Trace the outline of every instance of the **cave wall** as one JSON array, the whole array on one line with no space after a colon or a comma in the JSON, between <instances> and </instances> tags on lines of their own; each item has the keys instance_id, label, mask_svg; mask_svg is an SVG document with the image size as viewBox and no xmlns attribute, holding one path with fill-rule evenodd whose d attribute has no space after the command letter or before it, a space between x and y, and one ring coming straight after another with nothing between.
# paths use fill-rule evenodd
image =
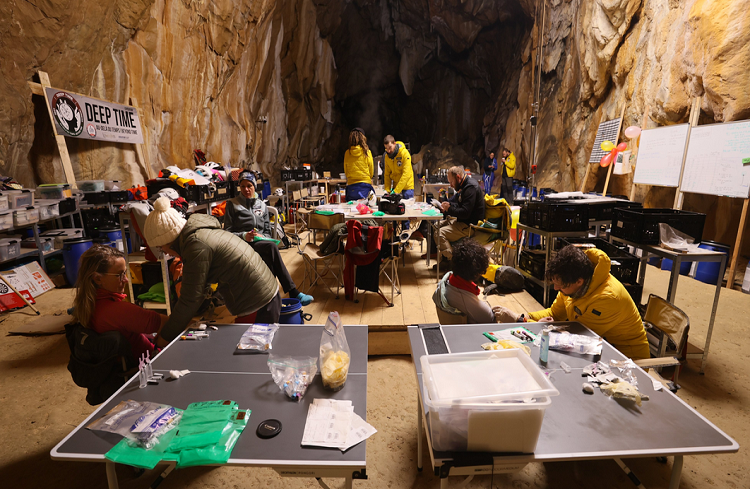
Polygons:
<instances>
[{"instance_id":1,"label":"cave wall","mask_svg":"<svg viewBox=\"0 0 750 489\"><path fill-rule=\"evenodd\" d=\"M538 142L537 185L561 190L579 190L599 122L617 117L625 106L624 127L641 124L645 112L648 117L647 127L687 122L692 97L702 95L700 123L706 123L748 119L750 115L750 87L747 74L750 66L750 13L744 0L549 0L543 42L545 46ZM741 206L740 200L686 193L684 209L708 213L705 237L734 245ZM516 109L511 114L505 127L490 126L488 133L505 130L507 140L523 162L522 176L526 174L531 141L529 136L531 56L524 55ZM638 185L635 198L650 207L672 207L675 190ZM613 176L609 188L614 194L630 194L632 175ZM606 170L594 165L586 185L587 190L603 190ZM750 252L750 240L745 240L744 253Z\"/></svg>"},{"instance_id":2,"label":"cave wall","mask_svg":"<svg viewBox=\"0 0 750 489\"><path fill-rule=\"evenodd\" d=\"M326 140L331 136L336 70L329 44L320 38L312 0L277 2L273 0L216 0L193 2L174 0L124 0L99 2L96 6L82 0L50 0L37 5L27 2L2 2L0 16L11 20L0 25L0 89L6 102L0 105L0 173L13 176L26 186L65 180L43 99L32 95L27 83L40 70L48 72L53 86L123 103L135 100L143 110L147 157L154 171L173 164L184 167L192 165L192 149L202 148L211 160L247 167L257 163L266 172L275 176L277 167L317 159ZM123 180L127 184L143 182L147 170L137 165L133 147L66 138L77 179L102 178ZM266 116L268 123L257 122Z\"/></svg>"}]
</instances>

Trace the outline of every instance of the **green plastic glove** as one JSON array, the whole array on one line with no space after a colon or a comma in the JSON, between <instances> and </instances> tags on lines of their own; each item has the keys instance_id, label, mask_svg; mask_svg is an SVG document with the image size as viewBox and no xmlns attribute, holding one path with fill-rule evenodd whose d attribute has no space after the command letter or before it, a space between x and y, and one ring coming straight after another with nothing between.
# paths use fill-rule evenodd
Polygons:
<instances>
[{"instance_id":1,"label":"green plastic glove","mask_svg":"<svg viewBox=\"0 0 750 489\"><path fill-rule=\"evenodd\" d=\"M386 213L379 211L377 211L372 214L374 217L378 217L386 215L384 214Z\"/></svg>"},{"instance_id":2,"label":"green plastic glove","mask_svg":"<svg viewBox=\"0 0 750 489\"><path fill-rule=\"evenodd\" d=\"M391 195L395 194L395 189L392 189L390 192Z\"/></svg>"}]
</instances>

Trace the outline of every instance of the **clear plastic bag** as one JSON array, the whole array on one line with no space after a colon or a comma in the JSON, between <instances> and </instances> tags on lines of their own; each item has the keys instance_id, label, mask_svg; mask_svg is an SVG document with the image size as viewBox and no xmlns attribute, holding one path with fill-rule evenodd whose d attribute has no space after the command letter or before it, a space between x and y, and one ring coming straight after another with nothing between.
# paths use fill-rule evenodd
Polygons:
<instances>
[{"instance_id":1,"label":"clear plastic bag","mask_svg":"<svg viewBox=\"0 0 750 489\"><path fill-rule=\"evenodd\" d=\"M321 336L320 349L320 368L324 387L337 391L343 388L347 379L350 362L350 351L339 314L335 311L330 313Z\"/></svg>"},{"instance_id":2,"label":"clear plastic bag","mask_svg":"<svg viewBox=\"0 0 750 489\"><path fill-rule=\"evenodd\" d=\"M559 333L552 332L550 335L550 342L549 349L552 350L570 352L587 355L600 355L602 351L602 338L596 337L572 334L567 332Z\"/></svg>"},{"instance_id":3,"label":"clear plastic bag","mask_svg":"<svg viewBox=\"0 0 750 489\"><path fill-rule=\"evenodd\" d=\"M273 379L277 386L290 398L298 401L301 400L305 393L307 388L312 381L317 371L317 359L313 357L294 358L290 357L280 357L270 354L267 363Z\"/></svg>"},{"instance_id":4,"label":"clear plastic bag","mask_svg":"<svg viewBox=\"0 0 750 489\"><path fill-rule=\"evenodd\" d=\"M171 407L167 405L151 402L141 402L130 400L122 401L100 418L87 425L86 429L120 434L125 437L133 438L131 433L132 429L139 419L155 411Z\"/></svg>"},{"instance_id":5,"label":"clear plastic bag","mask_svg":"<svg viewBox=\"0 0 750 489\"><path fill-rule=\"evenodd\" d=\"M633 370L637 368L636 364L634 363L632 359L620 360L622 361L614 360L610 360L610 366L618 369L621 375L620 376L630 384L634 386L638 385L637 377L634 375Z\"/></svg>"},{"instance_id":6,"label":"clear plastic bag","mask_svg":"<svg viewBox=\"0 0 750 489\"><path fill-rule=\"evenodd\" d=\"M253 324L243 333L237 346L237 351L245 353L260 352L265 352L272 349L272 343L275 333L279 329L279 324Z\"/></svg>"}]
</instances>

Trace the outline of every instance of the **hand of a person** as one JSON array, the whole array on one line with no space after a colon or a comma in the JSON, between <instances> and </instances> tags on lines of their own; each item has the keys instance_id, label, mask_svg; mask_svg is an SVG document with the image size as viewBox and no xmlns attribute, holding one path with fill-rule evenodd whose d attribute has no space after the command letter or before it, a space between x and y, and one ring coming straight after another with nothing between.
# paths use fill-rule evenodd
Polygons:
<instances>
[{"instance_id":1,"label":"hand of a person","mask_svg":"<svg viewBox=\"0 0 750 489\"><path fill-rule=\"evenodd\" d=\"M517 322L518 314L511 310L505 307L501 306L496 306L492 308L495 319L495 321L499 323L513 323Z\"/></svg>"},{"instance_id":2,"label":"hand of a person","mask_svg":"<svg viewBox=\"0 0 750 489\"><path fill-rule=\"evenodd\" d=\"M539 318L538 322L553 322L554 320L554 318L552 317L545 317L540 319Z\"/></svg>"},{"instance_id":3,"label":"hand of a person","mask_svg":"<svg viewBox=\"0 0 750 489\"><path fill-rule=\"evenodd\" d=\"M250 231L245 234L245 239L247 242L251 242L253 241L255 236L256 236L256 231L254 230L252 231Z\"/></svg>"},{"instance_id":4,"label":"hand of a person","mask_svg":"<svg viewBox=\"0 0 750 489\"><path fill-rule=\"evenodd\" d=\"M446 201L441 203L441 207L443 212L447 212L450 207L450 202L449 202Z\"/></svg>"}]
</instances>

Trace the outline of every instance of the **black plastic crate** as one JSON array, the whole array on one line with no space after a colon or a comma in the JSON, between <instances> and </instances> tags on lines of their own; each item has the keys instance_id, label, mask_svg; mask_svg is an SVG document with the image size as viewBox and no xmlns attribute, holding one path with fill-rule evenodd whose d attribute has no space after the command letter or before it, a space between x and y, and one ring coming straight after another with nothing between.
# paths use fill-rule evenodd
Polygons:
<instances>
[{"instance_id":1,"label":"black plastic crate","mask_svg":"<svg viewBox=\"0 0 750 489\"><path fill-rule=\"evenodd\" d=\"M524 201L520 208L519 217L519 223L529 226L533 226L536 224L532 220L533 215L530 210L530 203L525 201Z\"/></svg>"},{"instance_id":2,"label":"black plastic crate","mask_svg":"<svg viewBox=\"0 0 750 489\"><path fill-rule=\"evenodd\" d=\"M544 280L545 266L545 251L540 251L522 250L519 259L519 269L520 269L530 274L540 280Z\"/></svg>"},{"instance_id":3,"label":"black plastic crate","mask_svg":"<svg viewBox=\"0 0 750 489\"><path fill-rule=\"evenodd\" d=\"M544 201L542 202L531 202L529 206L530 220L535 221L535 227L543 230L555 232L558 231L584 231L589 229L589 219L588 206L580 203L571 203L573 202L560 203L553 201ZM533 218L530 213L534 214Z\"/></svg>"},{"instance_id":4,"label":"black plastic crate","mask_svg":"<svg viewBox=\"0 0 750 489\"><path fill-rule=\"evenodd\" d=\"M215 202L227 200L231 197L231 187L230 182L214 182L213 186L210 185L201 187L203 192L203 198L205 202Z\"/></svg>"},{"instance_id":5,"label":"black plastic crate","mask_svg":"<svg viewBox=\"0 0 750 489\"><path fill-rule=\"evenodd\" d=\"M183 188L171 180L158 178L160 179L149 180L146 185L147 189L147 193L149 198L156 194L161 190L165 188L171 188L177 191L179 195L189 202L193 202L197 204L206 203L204 189L205 186L193 185L189 185Z\"/></svg>"},{"instance_id":6,"label":"black plastic crate","mask_svg":"<svg viewBox=\"0 0 750 489\"><path fill-rule=\"evenodd\" d=\"M640 306L642 297L643 290L643 286L639 284L636 283L632 284L622 284L630 295L636 305L636 306Z\"/></svg>"},{"instance_id":7,"label":"black plastic crate","mask_svg":"<svg viewBox=\"0 0 750 489\"><path fill-rule=\"evenodd\" d=\"M109 193L105 191L98 191L96 192L84 192L84 196L83 199L87 204L92 205L106 204L110 203L109 197Z\"/></svg>"},{"instance_id":8,"label":"black plastic crate","mask_svg":"<svg viewBox=\"0 0 750 489\"><path fill-rule=\"evenodd\" d=\"M556 297L558 293L554 290L554 286L548 286L548 304L544 304L543 295L544 290L543 286L525 277L524 280L524 287L527 292L545 308L550 306Z\"/></svg>"},{"instance_id":9,"label":"black plastic crate","mask_svg":"<svg viewBox=\"0 0 750 489\"><path fill-rule=\"evenodd\" d=\"M611 261L611 266L610 273L622 283L636 283L640 264L640 259L636 256L600 238L567 238L557 240L557 246L561 247L570 244L576 245L583 244L590 244L599 249L607 254Z\"/></svg>"},{"instance_id":10,"label":"black plastic crate","mask_svg":"<svg viewBox=\"0 0 750 489\"><path fill-rule=\"evenodd\" d=\"M290 181L295 180L293 176L293 170L280 170L280 180L283 181Z\"/></svg>"},{"instance_id":11,"label":"black plastic crate","mask_svg":"<svg viewBox=\"0 0 750 489\"><path fill-rule=\"evenodd\" d=\"M109 194L109 203L124 203L128 201L128 190L113 190L111 191L107 191Z\"/></svg>"},{"instance_id":12,"label":"black plastic crate","mask_svg":"<svg viewBox=\"0 0 750 489\"><path fill-rule=\"evenodd\" d=\"M78 210L78 206L77 202L75 198L67 198L60 201L58 206L60 215L64 215Z\"/></svg>"},{"instance_id":13,"label":"black plastic crate","mask_svg":"<svg viewBox=\"0 0 750 489\"><path fill-rule=\"evenodd\" d=\"M692 237L698 242L702 239L706 215L699 213L670 209L632 209L616 208L611 230L613 236L618 237L641 244L660 244L659 223L664 223Z\"/></svg>"},{"instance_id":14,"label":"black plastic crate","mask_svg":"<svg viewBox=\"0 0 750 489\"><path fill-rule=\"evenodd\" d=\"M300 181L305 181L313 179L313 174L312 170L304 169L292 169L293 180Z\"/></svg>"}]
</instances>

